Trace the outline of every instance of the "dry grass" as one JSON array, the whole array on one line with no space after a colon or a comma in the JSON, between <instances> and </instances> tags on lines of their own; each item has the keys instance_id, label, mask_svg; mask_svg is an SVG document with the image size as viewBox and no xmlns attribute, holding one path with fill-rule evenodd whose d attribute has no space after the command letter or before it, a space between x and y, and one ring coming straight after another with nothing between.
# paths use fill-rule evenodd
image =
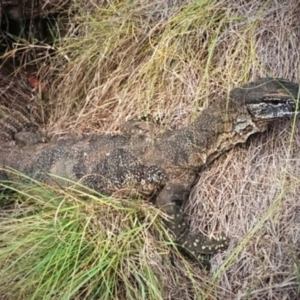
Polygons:
<instances>
[{"instance_id":1,"label":"dry grass","mask_svg":"<svg viewBox=\"0 0 300 300\"><path fill-rule=\"evenodd\" d=\"M124 120L137 116L150 114L161 121L166 127L177 128L188 124L202 106L208 105L211 99L225 94L233 87L261 76L276 76L299 82L300 58L300 5L298 0L267 1L234 0L230 1L128 1L86 1L77 15L70 19L70 31L62 42L56 45L59 55L40 71L50 78L55 73L60 73L49 89L48 109L51 113L47 126L49 133L57 136L71 132L104 132L117 130ZM283 121L261 137L253 137L250 142L229 152L202 172L199 181L194 189L187 209L190 214L192 228L214 234L223 231L232 238L229 250L216 256L213 261L212 287L209 295L223 299L299 299L299 248L300 238L298 193L300 162L298 155L300 137L297 127ZM198 299L188 294L188 277L179 280L183 269L175 268L171 270L161 270L163 276L170 276L165 299ZM206 275L196 267L192 267L194 278L200 287L207 279ZM227 260L227 268L219 270L220 265Z\"/></svg>"},{"instance_id":2,"label":"dry grass","mask_svg":"<svg viewBox=\"0 0 300 300\"><path fill-rule=\"evenodd\" d=\"M32 120L41 124L46 124L43 106L41 99L41 94L37 91L33 91L32 87L28 83L28 78L26 72L22 72L20 68L13 68L12 65L7 62L5 62L0 65L1 70L0 73L0 118L3 118L9 115L11 116L14 110L21 112L25 115L29 115Z\"/></svg>"},{"instance_id":3,"label":"dry grass","mask_svg":"<svg viewBox=\"0 0 300 300\"><path fill-rule=\"evenodd\" d=\"M226 259L231 258L229 264L225 271L220 274L218 285L224 289L221 293L223 299L299 299L299 244L300 240L299 213L300 205L298 200L299 188L299 174L300 166L298 154L300 140L298 129L293 134L286 122L278 124L263 136L253 138L248 144L234 149L203 171L200 179L193 192L188 210L191 215L191 221L193 229L206 228L209 220L209 232L215 232L221 229L232 238L228 251L219 255L214 258L216 268Z\"/></svg>"},{"instance_id":4,"label":"dry grass","mask_svg":"<svg viewBox=\"0 0 300 300\"><path fill-rule=\"evenodd\" d=\"M176 127L188 124L199 106L207 104L212 97L225 93L234 86L255 78L268 75L297 80L299 55L299 31L297 14L300 8L296 1L283 1L280 5L268 0L263 6L260 1L230 1L187 1L113 1L105 6L101 1L98 7L93 6L95 12L87 17L77 16L77 22L81 23L59 48L59 66L64 65L61 76L54 84L55 90L51 98L55 99L49 130L53 133L59 134L73 130L101 131L114 130L126 119L136 116L150 114L158 118L168 126Z\"/></svg>"}]
</instances>

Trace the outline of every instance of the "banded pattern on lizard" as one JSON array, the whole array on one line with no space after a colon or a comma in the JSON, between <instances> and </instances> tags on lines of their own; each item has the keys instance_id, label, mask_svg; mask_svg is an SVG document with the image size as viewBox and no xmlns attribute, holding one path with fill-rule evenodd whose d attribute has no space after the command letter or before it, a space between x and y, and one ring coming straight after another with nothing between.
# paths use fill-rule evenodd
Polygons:
<instances>
[{"instance_id":1,"label":"banded pattern on lizard","mask_svg":"<svg viewBox=\"0 0 300 300\"><path fill-rule=\"evenodd\" d=\"M9 172L4 171L9 167L24 173L29 176L50 184L58 184L48 174L54 174L71 180L78 181L91 188L104 194L109 195L120 189L134 190L144 196L154 198L157 206L169 216L165 223L173 233L177 242L184 252L193 257L199 257L206 254L212 254L227 247L229 241L225 238L217 239L209 239L200 234L191 232L183 212L184 206L201 168L235 145L246 141L249 136L255 133L265 131L268 125L278 118L295 115L298 105L298 99L299 85L283 79L264 78L232 90L228 99L217 99L206 109L187 127L175 131L170 130L153 137L141 133L137 134L135 129L144 128L132 123L138 127L131 130L127 128L123 134L92 135L80 138L68 137L56 142L19 147L7 145L0 146L0 166L2 179L9 178Z\"/></svg>"}]
</instances>

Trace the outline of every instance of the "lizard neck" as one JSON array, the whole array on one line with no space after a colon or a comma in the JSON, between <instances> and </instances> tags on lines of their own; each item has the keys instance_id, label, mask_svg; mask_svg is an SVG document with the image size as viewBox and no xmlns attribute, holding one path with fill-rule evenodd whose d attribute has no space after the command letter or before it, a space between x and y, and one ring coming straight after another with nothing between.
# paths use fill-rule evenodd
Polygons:
<instances>
[{"instance_id":1,"label":"lizard neck","mask_svg":"<svg viewBox=\"0 0 300 300\"><path fill-rule=\"evenodd\" d=\"M161 138L161 142L169 146L166 152L168 156L164 158L168 160L174 165L181 168L194 169L200 168L204 165L211 162L224 152L232 148L237 144L245 142L249 136L255 133L265 131L267 127L267 123L257 122L253 121L246 108L232 104L226 108L226 105L217 107L213 105L203 111L201 115L189 126L174 132L172 136L171 131Z\"/></svg>"}]
</instances>

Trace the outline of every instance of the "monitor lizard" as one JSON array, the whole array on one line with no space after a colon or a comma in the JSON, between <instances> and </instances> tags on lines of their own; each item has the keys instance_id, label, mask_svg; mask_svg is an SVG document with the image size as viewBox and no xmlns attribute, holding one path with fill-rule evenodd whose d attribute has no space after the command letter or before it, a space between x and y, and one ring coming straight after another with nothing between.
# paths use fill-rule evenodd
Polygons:
<instances>
[{"instance_id":1,"label":"monitor lizard","mask_svg":"<svg viewBox=\"0 0 300 300\"><path fill-rule=\"evenodd\" d=\"M103 194L110 195L119 190L135 191L144 197L155 199L155 204L169 217L164 221L173 234L178 245L186 253L192 257L199 258L203 255L210 255L227 248L229 240L224 236L214 239L209 239L201 234L191 232L183 210L185 204L202 167L210 163L220 155L237 144L245 142L252 134L265 131L270 124L280 118L288 116L294 116L298 111L299 85L283 79L263 78L232 90L227 98L215 99L208 108L204 109L200 114L189 126L176 130L168 130L153 136L143 132L144 126L135 122L124 124L124 131L119 134L93 134L81 137L68 136L58 141L46 143L31 143L21 146L3 142L0 147L0 180L9 179L10 175L7 168L13 168L33 178L49 184L58 184L49 174L54 174L83 184Z\"/></svg>"}]
</instances>

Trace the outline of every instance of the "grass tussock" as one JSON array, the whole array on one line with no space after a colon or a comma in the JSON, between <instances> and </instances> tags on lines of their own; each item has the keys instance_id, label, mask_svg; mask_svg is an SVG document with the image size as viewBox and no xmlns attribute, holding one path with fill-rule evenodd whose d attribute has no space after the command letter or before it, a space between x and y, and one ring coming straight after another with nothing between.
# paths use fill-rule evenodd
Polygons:
<instances>
[{"instance_id":1,"label":"grass tussock","mask_svg":"<svg viewBox=\"0 0 300 300\"><path fill-rule=\"evenodd\" d=\"M300 161L298 157L299 141L298 123L283 122L261 137L255 137L248 143L231 151L203 171L191 195L187 211L190 215L192 229L206 233L225 232L231 239L229 250L214 257L211 277L194 265L187 266L177 253L171 264L165 254L172 250L162 240L170 241L157 220L158 211L146 204L110 199L84 194L88 201L81 201L82 192L61 191L46 186L31 194L30 188L18 189L22 199L9 215L3 215L0 239L6 246L0 248L0 263L2 267L3 293L8 299L21 298L106 299L299 299L299 175ZM165 126L175 129L190 123L202 107L226 94L235 86L262 76L275 76L299 82L299 55L300 39L299 24L300 4L297 0L268 1L221 0L217 1L134 1L87 1L75 4L76 14L70 15L64 36L59 36L54 45L57 54L40 68L40 75L47 81L47 101L42 105L49 117L45 126L51 135L57 136L71 132L104 132L118 130L124 120L149 114Z\"/></svg>"},{"instance_id":2,"label":"grass tussock","mask_svg":"<svg viewBox=\"0 0 300 300\"><path fill-rule=\"evenodd\" d=\"M190 294L202 295L206 281L202 279L202 288L192 285L190 279L190 286L181 282L182 278L191 279L193 271L182 256L176 270L181 270L181 277L172 275L175 265L170 258L170 250L174 259L180 256L172 245L171 238L162 225L160 213L155 207L143 201L108 198L77 187L64 190L43 185L26 186L20 185L7 187L5 194L0 195L2 206L0 236L0 261L1 295L2 299L13 299L17 294L19 299L163 299L174 293L173 289L176 285L184 298ZM17 201L13 205L3 198L9 191Z\"/></svg>"},{"instance_id":3,"label":"grass tussock","mask_svg":"<svg viewBox=\"0 0 300 300\"><path fill-rule=\"evenodd\" d=\"M198 107L205 105L215 97L226 94L231 87L261 76L275 76L297 80L298 68L294 62L298 60L299 35L296 28L299 5L295 2L285 1L279 6L269 0L263 4L259 1L248 3L244 1L161 1L128 1L124 0L84 7L72 22L78 24L58 47L58 57L61 76L53 82L52 99L54 99L49 129L52 133L57 134L72 131L97 131L116 130L125 119L150 114L168 126L175 128L179 126L188 124L195 115ZM281 28L286 28L283 34Z\"/></svg>"}]
</instances>

